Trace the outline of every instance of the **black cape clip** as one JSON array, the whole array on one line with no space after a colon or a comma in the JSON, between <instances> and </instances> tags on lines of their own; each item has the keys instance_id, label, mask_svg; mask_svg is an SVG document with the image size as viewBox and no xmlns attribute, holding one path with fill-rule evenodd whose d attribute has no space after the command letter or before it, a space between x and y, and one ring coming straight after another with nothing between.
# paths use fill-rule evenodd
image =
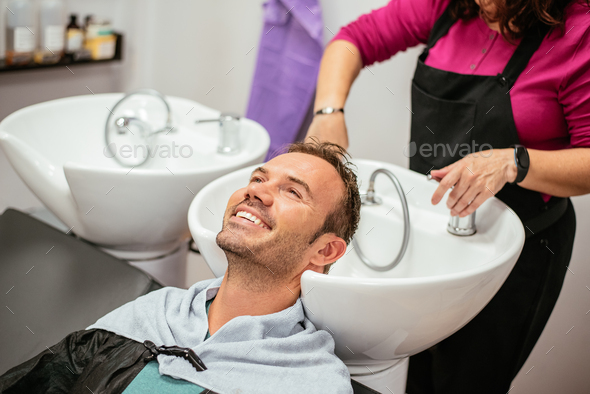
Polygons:
<instances>
[{"instance_id":1,"label":"black cape clip","mask_svg":"<svg viewBox=\"0 0 590 394\"><path fill-rule=\"evenodd\" d=\"M198 371L204 371L208 369L203 362L193 350L189 348L184 348L176 346L163 346L157 347L152 341L147 340L143 343L146 348L148 348L153 355L156 356L160 354L165 355L169 355L183 358L190 362L193 367Z\"/></svg>"}]
</instances>

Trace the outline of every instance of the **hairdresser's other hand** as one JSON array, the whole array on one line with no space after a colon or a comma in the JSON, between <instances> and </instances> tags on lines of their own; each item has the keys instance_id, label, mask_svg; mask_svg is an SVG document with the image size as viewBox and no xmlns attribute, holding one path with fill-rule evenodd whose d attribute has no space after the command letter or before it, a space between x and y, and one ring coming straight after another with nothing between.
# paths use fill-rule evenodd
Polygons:
<instances>
[{"instance_id":1,"label":"hairdresser's other hand","mask_svg":"<svg viewBox=\"0 0 590 394\"><path fill-rule=\"evenodd\" d=\"M454 186L447 199L447 207L452 210L450 215L464 217L472 213L485 201L496 194L508 182L512 182L516 179L517 171L513 155L513 149L499 149L487 150L473 153L442 169L430 171L432 175L442 179L431 200L434 205L439 203L448 189Z\"/></svg>"},{"instance_id":2,"label":"hairdresser's other hand","mask_svg":"<svg viewBox=\"0 0 590 394\"><path fill-rule=\"evenodd\" d=\"M312 136L317 138L321 141L328 141L339 145L348 150L348 141L347 130L343 112L337 112L330 114L315 115L306 135L306 141Z\"/></svg>"}]
</instances>

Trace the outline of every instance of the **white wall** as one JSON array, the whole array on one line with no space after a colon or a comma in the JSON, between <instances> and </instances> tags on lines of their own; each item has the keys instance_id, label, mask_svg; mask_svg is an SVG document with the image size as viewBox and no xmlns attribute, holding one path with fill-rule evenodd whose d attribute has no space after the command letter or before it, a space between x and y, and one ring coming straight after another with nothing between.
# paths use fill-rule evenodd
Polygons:
<instances>
[{"instance_id":1,"label":"white wall","mask_svg":"<svg viewBox=\"0 0 590 394\"><path fill-rule=\"evenodd\" d=\"M262 25L262 0L249 1L237 0L198 1L184 0L69 0L70 9L82 11L94 10L97 15L112 19L117 29L126 33L125 59L121 64L80 67L73 69L75 75L61 69L22 73L0 74L0 119L15 110L31 104L55 98L88 93L86 85L96 92L126 91L139 87L153 87L166 94L186 97L220 110L231 110L244 113L246 109ZM590 374L586 373L590 360L590 290L589 244L585 242L590 236L590 196L573 198L578 220L577 234L573 257L559 301L542 336L529 359L516 379L511 393L590 393ZM407 166L408 162L402 151L409 139L410 105L410 81L419 49L414 49L363 71L354 85L346 107L352 154L356 157L370 158ZM351 1L322 0L325 25L333 32L362 13L385 4L386 0ZM0 211L9 205L24 208L40 204L21 182L0 153ZM325 42L332 38L329 30L325 28Z\"/></svg>"}]
</instances>

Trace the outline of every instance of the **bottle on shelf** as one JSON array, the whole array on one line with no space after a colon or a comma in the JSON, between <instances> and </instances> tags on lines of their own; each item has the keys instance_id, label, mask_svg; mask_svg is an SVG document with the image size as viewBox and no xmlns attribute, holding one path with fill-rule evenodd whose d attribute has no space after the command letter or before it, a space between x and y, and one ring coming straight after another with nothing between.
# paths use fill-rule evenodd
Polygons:
<instances>
[{"instance_id":1,"label":"bottle on shelf","mask_svg":"<svg viewBox=\"0 0 590 394\"><path fill-rule=\"evenodd\" d=\"M59 62L63 56L65 47L65 8L62 0L41 0L39 4L39 40L38 47L35 54L35 62L41 64L53 64Z\"/></svg>"},{"instance_id":2,"label":"bottle on shelf","mask_svg":"<svg viewBox=\"0 0 590 394\"><path fill-rule=\"evenodd\" d=\"M85 48L90 51L93 60L99 60L110 59L114 57L116 48L116 36L114 35L111 23L107 21L99 21L92 19L87 22L85 29Z\"/></svg>"},{"instance_id":3,"label":"bottle on shelf","mask_svg":"<svg viewBox=\"0 0 590 394\"><path fill-rule=\"evenodd\" d=\"M0 3L0 67L4 66L5 62L6 52L6 14L8 11L5 6L5 1L3 0Z\"/></svg>"},{"instance_id":4,"label":"bottle on shelf","mask_svg":"<svg viewBox=\"0 0 590 394\"><path fill-rule=\"evenodd\" d=\"M90 51L86 47L87 26L89 25L94 18L93 15L87 15L84 19L84 24L80 27L80 31L82 35L82 39L80 48L71 53L73 61L84 61L92 59L92 55ZM68 31L69 33L69 26Z\"/></svg>"},{"instance_id":5,"label":"bottle on shelf","mask_svg":"<svg viewBox=\"0 0 590 394\"><path fill-rule=\"evenodd\" d=\"M77 14L70 14L70 21L67 27L66 34L66 47L65 51L67 55L73 56L77 53L83 48L83 44L84 36L83 31L77 22Z\"/></svg>"},{"instance_id":6,"label":"bottle on shelf","mask_svg":"<svg viewBox=\"0 0 590 394\"><path fill-rule=\"evenodd\" d=\"M88 25L94 20L94 16L95 15L89 14L85 16L84 21L84 31L86 32Z\"/></svg>"},{"instance_id":7,"label":"bottle on shelf","mask_svg":"<svg viewBox=\"0 0 590 394\"><path fill-rule=\"evenodd\" d=\"M36 26L34 6L30 0L9 0L6 4L7 12L5 12L6 18L6 65L26 65L32 61L36 44Z\"/></svg>"}]
</instances>

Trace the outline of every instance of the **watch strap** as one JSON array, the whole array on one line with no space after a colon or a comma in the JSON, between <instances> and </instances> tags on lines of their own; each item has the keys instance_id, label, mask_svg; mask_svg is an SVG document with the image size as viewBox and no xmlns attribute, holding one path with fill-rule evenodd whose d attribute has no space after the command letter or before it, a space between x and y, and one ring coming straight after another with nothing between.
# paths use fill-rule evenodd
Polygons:
<instances>
[{"instance_id":1,"label":"watch strap","mask_svg":"<svg viewBox=\"0 0 590 394\"><path fill-rule=\"evenodd\" d=\"M528 172L530 163L527 149L523 145L516 144L509 146L514 148L514 156L515 164L517 168L517 174L516 179L510 184L516 184L522 182L526 176Z\"/></svg>"}]
</instances>

